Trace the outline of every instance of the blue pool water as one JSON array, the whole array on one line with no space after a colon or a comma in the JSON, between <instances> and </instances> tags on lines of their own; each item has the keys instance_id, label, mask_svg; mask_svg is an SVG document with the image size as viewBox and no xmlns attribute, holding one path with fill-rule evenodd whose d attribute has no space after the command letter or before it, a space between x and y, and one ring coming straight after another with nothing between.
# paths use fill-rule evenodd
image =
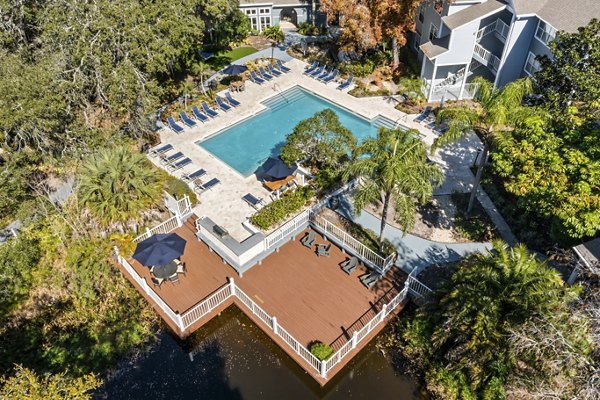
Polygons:
<instances>
[{"instance_id":1,"label":"blue pool water","mask_svg":"<svg viewBox=\"0 0 600 400\"><path fill-rule=\"evenodd\" d=\"M271 156L279 156L281 148L285 145L287 136L300 121L312 116L317 112L329 108L336 112L342 124L353 132L358 142L369 136L375 136L379 126L393 127L394 122L386 118L379 116L370 121L350 112L299 87L295 87L274 96L262 102L268 109L258 114L220 132L208 139L197 143L201 147L208 151L244 176L250 176Z\"/></svg>"}]
</instances>

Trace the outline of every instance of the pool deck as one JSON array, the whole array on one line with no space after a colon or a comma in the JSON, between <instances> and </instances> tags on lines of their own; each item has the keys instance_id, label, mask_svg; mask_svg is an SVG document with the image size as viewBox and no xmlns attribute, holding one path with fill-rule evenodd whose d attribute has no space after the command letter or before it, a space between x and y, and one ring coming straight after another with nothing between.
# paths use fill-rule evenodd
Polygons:
<instances>
[{"instance_id":1,"label":"pool deck","mask_svg":"<svg viewBox=\"0 0 600 400\"><path fill-rule=\"evenodd\" d=\"M192 164L173 174L177 176L203 168L207 171L206 179L216 177L222 182L217 186L199 195L200 202L193 211L200 216L207 216L228 230L231 236L240 241L252 234L241 224L256 211L242 200L242 196L250 192L255 196L269 199L269 193L254 176L244 177L195 143L229 126L253 115L265 109L261 102L285 90L297 85L342 106L370 120L381 115L406 126L420 130L424 137L424 141L431 144L435 136L432 131L417 123L412 122L412 118L394 108L395 103L389 102L383 97L367 98L356 98L343 91L336 90L336 83L324 84L301 73L307 64L295 58L285 63L292 71L260 86L247 80L246 91L233 95L242 105L226 113L219 110L219 116L192 128L186 127L183 133L177 134L167 128L160 130L161 142L173 144L174 151L180 151L192 160ZM150 158L154 163L160 166L156 158Z\"/></svg>"},{"instance_id":2,"label":"pool deck","mask_svg":"<svg viewBox=\"0 0 600 400\"><path fill-rule=\"evenodd\" d=\"M329 257L318 257L313 250L306 248L299 242L299 238L284 245L275 253L240 277L202 242L195 238L194 216L174 231L188 242L181 260L187 265L187 275L180 277L179 284L165 283L154 292L175 311L184 312L228 283L228 278L234 277L236 285L269 314L277 317L278 323L307 348L315 340L330 344L336 350L349 341L353 332L359 330L393 297L402 290L406 275L394 267L371 289L365 288L358 278L368 271L361 265L352 275L347 275L338 265L348 257L337 247L332 245ZM325 384L386 325L381 324L345 359L332 370L327 379L323 379L313 370L306 368L306 363L256 317L243 306L238 306L285 351L321 384ZM233 304L237 304L237 300L231 299L214 310L191 326L184 332L180 332L156 304L130 277L124 269L124 273L175 332L184 337L201 327L221 311ZM136 272L149 282L151 275L149 269L131 259L130 263ZM328 243L318 233L316 243ZM391 318L403 309L401 305L387 318Z\"/></svg>"}]
</instances>

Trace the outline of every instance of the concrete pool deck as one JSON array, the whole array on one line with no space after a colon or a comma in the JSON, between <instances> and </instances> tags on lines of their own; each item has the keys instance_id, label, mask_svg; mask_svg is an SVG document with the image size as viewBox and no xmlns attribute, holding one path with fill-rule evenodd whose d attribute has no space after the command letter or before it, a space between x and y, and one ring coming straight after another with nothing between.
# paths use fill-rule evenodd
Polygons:
<instances>
[{"instance_id":1,"label":"concrete pool deck","mask_svg":"<svg viewBox=\"0 0 600 400\"><path fill-rule=\"evenodd\" d=\"M246 91L233 95L242 105L228 112L219 111L219 116L193 128L185 127L185 131L178 135L166 127L160 130L161 143L171 143L175 152L180 151L192 160L192 164L172 174L179 177L200 168L207 170L206 179L218 178L221 184L199 195L199 203L193 210L199 216L207 216L229 231L231 236L240 241L245 239L252 234L242 224L256 211L241 199L247 192L265 199L269 199L269 193L257 179L255 175L244 177L220 160L196 144L197 141L202 140L228 127L265 109L261 102L279 93L297 85L342 106L370 120L380 115L407 127L418 129L421 133L425 142L431 144L436 136L433 131L420 124L413 122L410 116L393 108L395 103L386 101L384 97L364 98L357 98L336 89L337 84L333 83L326 85L302 74L307 63L293 58L285 64L293 70L260 86L247 80ZM161 167L157 158L151 158L152 162Z\"/></svg>"}]
</instances>

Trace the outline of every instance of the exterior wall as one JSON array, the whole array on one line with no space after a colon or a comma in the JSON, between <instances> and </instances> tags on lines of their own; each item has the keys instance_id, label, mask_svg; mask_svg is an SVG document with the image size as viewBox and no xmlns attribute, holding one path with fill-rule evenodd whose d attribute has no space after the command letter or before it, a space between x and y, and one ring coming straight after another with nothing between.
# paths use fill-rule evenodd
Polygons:
<instances>
[{"instance_id":1,"label":"exterior wall","mask_svg":"<svg viewBox=\"0 0 600 400\"><path fill-rule=\"evenodd\" d=\"M496 84L501 87L521 77L525 74L523 70L525 62L527 58L529 49L537 26L538 17L529 17L527 18L521 18L517 19L512 23L510 36L507 42L505 55L498 79Z\"/></svg>"},{"instance_id":2,"label":"exterior wall","mask_svg":"<svg viewBox=\"0 0 600 400\"><path fill-rule=\"evenodd\" d=\"M240 8L251 20L251 24L252 28L260 32L262 31L263 27L270 26L279 25L281 21L282 10L286 14L292 17L292 22L296 25L313 20L312 11L312 7L310 3L297 3L291 2L288 4L282 4L264 3L244 3L240 4ZM325 26L326 20L319 15L323 13L318 12L318 4L317 4L314 18L315 22L318 26ZM295 16L295 21L293 20Z\"/></svg>"},{"instance_id":3,"label":"exterior wall","mask_svg":"<svg viewBox=\"0 0 600 400\"><path fill-rule=\"evenodd\" d=\"M440 65L457 64L468 64L472 57L475 44L476 34L479 28L479 21L475 20L452 31L449 46L449 51L437 57L436 64Z\"/></svg>"}]
</instances>

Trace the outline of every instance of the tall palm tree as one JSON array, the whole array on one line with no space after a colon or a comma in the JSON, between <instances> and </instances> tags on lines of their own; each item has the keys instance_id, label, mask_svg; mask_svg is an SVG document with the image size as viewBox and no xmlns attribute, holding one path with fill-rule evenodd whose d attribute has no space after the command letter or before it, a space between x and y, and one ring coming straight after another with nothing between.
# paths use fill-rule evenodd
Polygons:
<instances>
[{"instance_id":1,"label":"tall palm tree","mask_svg":"<svg viewBox=\"0 0 600 400\"><path fill-rule=\"evenodd\" d=\"M162 185L160 177L156 171L143 154L133 152L125 147L103 149L84 163L80 172L78 193L80 201L106 226L113 224L123 224L129 221L140 219L140 213L160 201Z\"/></svg>"},{"instance_id":2,"label":"tall palm tree","mask_svg":"<svg viewBox=\"0 0 600 400\"><path fill-rule=\"evenodd\" d=\"M285 35L282 29L277 25L263 29L262 35L271 40L272 54L271 60L274 58L274 47L280 43L284 41Z\"/></svg>"},{"instance_id":3,"label":"tall palm tree","mask_svg":"<svg viewBox=\"0 0 600 400\"><path fill-rule=\"evenodd\" d=\"M484 78L478 77L472 82L479 86L475 99L478 103L474 106L468 105L460 105L443 108L438 114L437 123L448 121L448 129L434 141L432 152L441 147L453 143L473 132L477 134L483 144L483 149L477 171L468 207L467 214L471 212L481 180L485 164L493 142L497 136L511 130L514 125L528 109L522 105L524 96L531 92L532 86L530 79L522 79L510 83L501 89L494 88L493 84Z\"/></svg>"},{"instance_id":4,"label":"tall palm tree","mask_svg":"<svg viewBox=\"0 0 600 400\"><path fill-rule=\"evenodd\" d=\"M380 200L383 206L379 236L379 241L383 243L384 230L388 219L389 208L393 204L396 210L396 214L403 230L406 231L413 227L417 203L422 203L428 200L432 193L434 186L442 182L443 173L435 164L428 162L426 145L420 139L416 130L405 130L380 128L376 138L369 138L359 145L354 154L354 159L342 175L346 180L352 177L360 178L360 184L355 196L355 209L357 213L369 204Z\"/></svg>"},{"instance_id":5,"label":"tall palm tree","mask_svg":"<svg viewBox=\"0 0 600 400\"><path fill-rule=\"evenodd\" d=\"M436 290L435 299L420 309L405 336L425 354L430 371L442 371L449 379L459 381L452 376L463 375L466 379L465 385L479 393L478 398L500 398L481 396L494 381L504 382L515 368L522 368L523 361L536 365L536 359L524 360L516 359L510 341L510 332L530 321L568 311L568 304L578 297L578 288L565 286L560 274L528 252L523 244L510 248L505 242L497 241L490 252L473 254L460 262L450 280ZM567 324L562 324L568 331L573 329ZM438 379L429 374L433 381Z\"/></svg>"}]
</instances>

